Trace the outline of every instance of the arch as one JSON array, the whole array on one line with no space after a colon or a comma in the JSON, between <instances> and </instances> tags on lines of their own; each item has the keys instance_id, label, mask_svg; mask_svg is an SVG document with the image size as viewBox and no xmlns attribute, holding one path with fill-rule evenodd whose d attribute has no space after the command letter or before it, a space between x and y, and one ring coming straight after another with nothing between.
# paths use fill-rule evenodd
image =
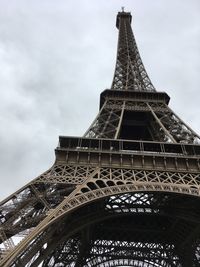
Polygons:
<instances>
[{"instance_id":1,"label":"arch","mask_svg":"<svg viewBox=\"0 0 200 267\"><path fill-rule=\"evenodd\" d=\"M67 213L73 212L75 210L85 205L93 202L99 199L105 198L109 196L113 196L118 194L140 192L158 192L173 193L198 197L200 197L200 191L197 189L189 186L183 185L166 184L162 183L138 182L134 184L119 185L108 187L100 188L95 190L91 190L85 193L79 193L72 195L65 199L64 199L62 203L57 207L34 229L32 233L19 243L2 261L3 265L2 266L6 267L10 265L16 257L21 254L23 250L26 246L28 248L29 244L43 231L62 217Z\"/></svg>"},{"instance_id":2,"label":"arch","mask_svg":"<svg viewBox=\"0 0 200 267\"><path fill-rule=\"evenodd\" d=\"M71 231L69 228L67 233L65 233L61 230L62 234L61 235L62 240L59 239L59 244L54 242L54 246L49 254L49 263L54 254L54 251L57 247L57 254L61 250L61 254L64 249L64 243L68 241L67 240L71 238L73 239L73 234L76 238L77 236L77 232L81 234L82 230L88 228L88 226L96 225L96 226L100 224L98 223L104 222L111 219L115 221L121 218L121 216L126 216L128 212L116 213L108 213L105 217L105 213L99 213L99 211L95 209L96 205L94 205L94 209L90 210L90 214L89 218L86 217L87 222L81 215L86 215L85 211L78 215L81 222L79 225L74 225L74 230ZM99 251L101 251L99 255L99 256L93 256L90 258L91 260L87 260L88 265L87 266L93 267L97 266L102 267L123 266L148 267L156 267L160 267L164 266L167 267L166 262L163 266L160 262L160 265L156 265L156 263L152 263L148 265L147 264L147 260L145 261L146 265L142 265L142 259L140 259L141 265L135 265L136 263L136 259L135 261L131 263L130 259L127 258L127 254L123 259L123 254L122 257L120 262L119 261L119 265L111 265L113 261L115 259L112 259L109 263L110 265L106 265L107 261L103 258L101 258L101 254L102 250ZM144 248L152 250L153 248L154 252L155 253L159 247L159 246L154 245L156 246L152 247L152 244L148 244L148 240ZM132 241L128 246L129 250L133 245L136 249L140 248L140 244L136 242ZM95 241L93 249L96 253L96 245L100 246L99 240L97 240L97 244ZM102 240L102 246L106 245L110 245L109 237L107 241L109 243L105 244L105 240ZM165 216L167 217L172 215L170 214L164 214L162 213L163 218ZM121 261L122 264L122 260L125 262L124 265L120 265ZM153 194L149 193L149 200ZM175 266L177 267L179 265L169 265L170 267ZM139 193L135 193L137 194L132 194L132 196L133 197ZM143 196L147 195L146 193L142 193ZM65 266L74 266L72 265L68 264ZM113 250L117 243L112 247ZM130 210L129 213L135 213ZM137 203L133 201L133 205ZM79 213L79 209L75 212ZM108 203L110 200L110 198L108 198ZM46 263L48 267L48 260ZM118 195L119 197L124 195ZM163 259L165 263L165 258L163 258ZM131 194L127 194L127 195L131 195ZM94 258L94 262L92 259ZM130 203L129 201L127 204ZM93 226L92 229L94 229ZM59 264L59 262L56 263ZM177 196L176 194L175 197ZM77 252L78 254L78 249ZM116 261L115 264L117 263ZM62 263L65 264L67 263Z\"/></svg>"}]
</instances>

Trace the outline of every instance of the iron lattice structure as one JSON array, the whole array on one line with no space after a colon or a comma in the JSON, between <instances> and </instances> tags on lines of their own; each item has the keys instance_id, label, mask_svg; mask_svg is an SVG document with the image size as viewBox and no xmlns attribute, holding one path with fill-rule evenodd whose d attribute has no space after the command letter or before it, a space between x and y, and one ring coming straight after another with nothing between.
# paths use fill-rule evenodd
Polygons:
<instances>
[{"instance_id":1,"label":"iron lattice structure","mask_svg":"<svg viewBox=\"0 0 200 267\"><path fill-rule=\"evenodd\" d=\"M118 13L116 23L119 33L116 67L111 89L103 91L100 98L100 112L83 137L72 137L60 136L59 145L56 149L56 159L54 165L47 171L1 202L0 221L1 258L0 265L5 267L38 266L101 267L123 266L146 267L191 267L200 266L200 153L199 136L176 115L168 106L169 96L165 93L156 91L149 78L142 63L131 28L131 14L123 11Z\"/></svg>"}]
</instances>

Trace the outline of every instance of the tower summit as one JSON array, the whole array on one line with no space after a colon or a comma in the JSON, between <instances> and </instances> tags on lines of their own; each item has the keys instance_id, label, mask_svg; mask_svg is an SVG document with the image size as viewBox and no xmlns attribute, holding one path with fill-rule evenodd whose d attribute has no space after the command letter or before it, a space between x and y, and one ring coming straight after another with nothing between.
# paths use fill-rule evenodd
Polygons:
<instances>
[{"instance_id":1,"label":"tower summit","mask_svg":"<svg viewBox=\"0 0 200 267\"><path fill-rule=\"evenodd\" d=\"M37 266L100 267L114 266L155 267L195 267L200 266L200 216L199 212L200 200L200 140L198 135L169 108L169 96L164 92L157 92L147 74L141 59L131 27L132 15L122 9L117 16L116 25L119 31L116 65L111 88L103 91L100 97L100 111L83 137L59 136L59 145L55 150L56 157L54 165L48 170L1 202L0 219L0 239L1 243L0 266L5 267Z\"/></svg>"},{"instance_id":2,"label":"tower summit","mask_svg":"<svg viewBox=\"0 0 200 267\"><path fill-rule=\"evenodd\" d=\"M116 26L119 30L118 47L117 55L116 66L115 72L112 85L112 89L119 90L127 90L148 91L155 91L155 90L146 72L141 59L139 53L133 33L131 28L131 24L132 18L131 13L122 11L118 13L116 21Z\"/></svg>"}]
</instances>

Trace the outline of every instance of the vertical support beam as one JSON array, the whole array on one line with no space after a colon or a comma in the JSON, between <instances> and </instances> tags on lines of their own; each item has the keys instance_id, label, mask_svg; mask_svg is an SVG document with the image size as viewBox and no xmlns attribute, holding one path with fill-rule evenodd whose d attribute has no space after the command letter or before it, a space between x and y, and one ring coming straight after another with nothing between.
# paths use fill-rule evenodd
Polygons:
<instances>
[{"instance_id":1,"label":"vertical support beam","mask_svg":"<svg viewBox=\"0 0 200 267\"><path fill-rule=\"evenodd\" d=\"M114 139L116 139L120 136L119 135L121 127L121 125L124 113L125 107L125 101L123 101L123 104L120 117L119 122L118 124L116 133Z\"/></svg>"},{"instance_id":2,"label":"vertical support beam","mask_svg":"<svg viewBox=\"0 0 200 267\"><path fill-rule=\"evenodd\" d=\"M91 226L90 226L86 228L88 229L83 230L82 233L81 243L80 248L80 252L78 256L78 258L74 267L81 267L85 266L87 258L88 255L89 257L89 253L91 248Z\"/></svg>"},{"instance_id":3,"label":"vertical support beam","mask_svg":"<svg viewBox=\"0 0 200 267\"><path fill-rule=\"evenodd\" d=\"M92 129L95 124L95 121L96 123L99 117L100 117L101 113L105 107L107 103L107 100L106 100L101 108L99 112L93 121L91 125L88 129L83 136L84 137L89 137L89 133Z\"/></svg>"},{"instance_id":4,"label":"vertical support beam","mask_svg":"<svg viewBox=\"0 0 200 267\"><path fill-rule=\"evenodd\" d=\"M151 106L147 103L147 105L149 108L153 116L157 122L163 130L165 133L167 137L168 135L168 139L169 137L170 139L173 143L177 143L175 139L173 137L161 122L153 110Z\"/></svg>"},{"instance_id":5,"label":"vertical support beam","mask_svg":"<svg viewBox=\"0 0 200 267\"><path fill-rule=\"evenodd\" d=\"M182 125L190 131L191 131L191 132L197 139L199 144L200 142L200 136L190 127L186 124L185 123L181 118L168 107L169 111L175 116Z\"/></svg>"},{"instance_id":6,"label":"vertical support beam","mask_svg":"<svg viewBox=\"0 0 200 267\"><path fill-rule=\"evenodd\" d=\"M43 195L42 197L42 195L37 189L34 184L31 184L30 187L33 191L34 192L36 197L42 202L47 209L48 210L50 210L50 207L48 203L44 197Z\"/></svg>"}]
</instances>

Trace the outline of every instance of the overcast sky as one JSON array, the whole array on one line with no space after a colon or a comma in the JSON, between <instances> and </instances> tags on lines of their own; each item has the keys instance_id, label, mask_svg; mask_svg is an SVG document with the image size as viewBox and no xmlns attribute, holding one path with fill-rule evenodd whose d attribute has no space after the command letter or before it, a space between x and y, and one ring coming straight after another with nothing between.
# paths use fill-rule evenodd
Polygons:
<instances>
[{"instance_id":1,"label":"overcast sky","mask_svg":"<svg viewBox=\"0 0 200 267\"><path fill-rule=\"evenodd\" d=\"M11 0L0 0L0 165L0 180L1 184L0 199L4 198L49 168L54 162L54 150L57 145L59 135L65 135L82 136L98 112L99 98L100 92L111 85L115 63L118 31L115 27L116 13L124 6L126 11L131 11L133 18L132 26L143 62L152 81L158 91L166 91L171 97L170 107L187 123L195 130L200 133L200 96L199 92L200 76L200 0L194 0L100 0Z\"/></svg>"}]
</instances>

